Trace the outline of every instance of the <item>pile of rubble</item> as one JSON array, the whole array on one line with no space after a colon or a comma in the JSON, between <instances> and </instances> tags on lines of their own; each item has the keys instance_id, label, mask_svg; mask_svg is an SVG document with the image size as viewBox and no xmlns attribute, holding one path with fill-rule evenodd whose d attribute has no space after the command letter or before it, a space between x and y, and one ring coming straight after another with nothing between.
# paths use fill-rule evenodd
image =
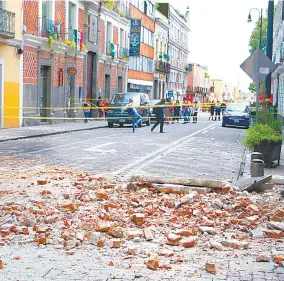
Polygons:
<instances>
[{"instance_id":1,"label":"pile of rubble","mask_svg":"<svg viewBox=\"0 0 284 281\"><path fill-rule=\"evenodd\" d=\"M146 267L153 270L161 268L170 270L174 266L183 262L183 258L175 253L181 251L207 249L218 251L227 251L231 249L248 249L251 242L257 239L270 243L283 242L284 232L284 208L279 193L275 194L277 187L262 194L241 192L225 184L217 187L196 187L180 185L157 184L137 178L135 182L124 183L117 180L111 182L102 177L86 173L82 174L57 168L51 168L47 171L35 171L30 175L5 171L0 179L0 246L31 243L44 247L54 247L71 255L76 254L76 248L87 244L100 248L113 249L108 255L129 259L141 254ZM284 254L280 253L269 254L257 252L256 261L273 261L281 265ZM209 273L216 273L216 264L208 262L204 267ZM150 249L147 254L139 250L139 242ZM5 264L5 260L1 259L0 268ZM110 261L108 265L113 266L114 262Z\"/></svg>"}]
</instances>

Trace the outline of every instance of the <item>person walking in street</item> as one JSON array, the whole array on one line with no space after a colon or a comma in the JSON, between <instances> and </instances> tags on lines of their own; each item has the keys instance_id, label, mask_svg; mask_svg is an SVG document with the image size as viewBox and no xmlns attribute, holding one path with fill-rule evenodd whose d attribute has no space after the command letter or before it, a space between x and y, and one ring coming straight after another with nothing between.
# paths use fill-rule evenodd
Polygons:
<instances>
[{"instance_id":1,"label":"person walking in street","mask_svg":"<svg viewBox=\"0 0 284 281\"><path fill-rule=\"evenodd\" d=\"M193 107L193 123L197 123L197 117L199 109L198 104L197 106L197 102L196 101Z\"/></svg>"},{"instance_id":2,"label":"person walking in street","mask_svg":"<svg viewBox=\"0 0 284 281\"><path fill-rule=\"evenodd\" d=\"M129 99L129 103L127 111L129 116L132 118L132 126L133 134L135 131L135 127L136 129L139 125L140 123L142 126L143 117L139 115L133 103L133 99ZM136 121L137 118L137 123Z\"/></svg>"},{"instance_id":3,"label":"person walking in street","mask_svg":"<svg viewBox=\"0 0 284 281\"><path fill-rule=\"evenodd\" d=\"M157 116L156 117L157 121L156 122L151 129L151 132L153 132L156 127L160 124L160 133L164 133L163 129L165 117L165 104L166 100L164 99L165 98L161 99L160 103L157 104L158 107L154 107L153 113Z\"/></svg>"},{"instance_id":4,"label":"person walking in street","mask_svg":"<svg viewBox=\"0 0 284 281\"><path fill-rule=\"evenodd\" d=\"M210 107L210 112L209 121L211 117L212 122L213 121L215 110L215 105L213 102Z\"/></svg>"},{"instance_id":5,"label":"person walking in street","mask_svg":"<svg viewBox=\"0 0 284 281\"><path fill-rule=\"evenodd\" d=\"M104 113L103 109L100 108L103 107L103 102L101 97L99 95L96 105L98 107L99 113L99 119L101 120L103 117L103 113Z\"/></svg>"},{"instance_id":6,"label":"person walking in street","mask_svg":"<svg viewBox=\"0 0 284 281\"><path fill-rule=\"evenodd\" d=\"M179 123L179 121L181 112L181 108L179 100L177 100L174 106L174 114L173 123L174 123L176 119L177 123Z\"/></svg>"},{"instance_id":7,"label":"person walking in street","mask_svg":"<svg viewBox=\"0 0 284 281\"><path fill-rule=\"evenodd\" d=\"M216 105L215 110L215 120L216 122L218 116L218 121L222 120L220 119L221 111L221 107L219 101Z\"/></svg>"},{"instance_id":8,"label":"person walking in street","mask_svg":"<svg viewBox=\"0 0 284 281\"><path fill-rule=\"evenodd\" d=\"M189 115L190 114L189 107L189 102L187 101L185 97L183 99L183 108L182 106L183 112L184 122L183 124L189 123L190 120Z\"/></svg>"},{"instance_id":9,"label":"person walking in street","mask_svg":"<svg viewBox=\"0 0 284 281\"><path fill-rule=\"evenodd\" d=\"M84 123L87 123L88 121L88 120L90 113L90 105L88 103L84 103L83 108L84 115L85 119L84 118Z\"/></svg>"}]
</instances>

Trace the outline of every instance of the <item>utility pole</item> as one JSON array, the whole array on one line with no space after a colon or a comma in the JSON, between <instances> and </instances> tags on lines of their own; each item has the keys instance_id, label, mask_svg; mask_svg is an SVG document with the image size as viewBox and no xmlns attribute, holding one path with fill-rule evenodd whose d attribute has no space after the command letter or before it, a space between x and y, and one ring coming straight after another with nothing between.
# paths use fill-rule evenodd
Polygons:
<instances>
[{"instance_id":1,"label":"utility pole","mask_svg":"<svg viewBox=\"0 0 284 281\"><path fill-rule=\"evenodd\" d=\"M267 36L266 55L271 59L272 59L272 55L273 39L273 26L274 8L274 1L269 0L268 3L268 17ZM265 79L265 87L266 91L265 94L265 98L270 98L271 94L271 74L269 74Z\"/></svg>"}]
</instances>

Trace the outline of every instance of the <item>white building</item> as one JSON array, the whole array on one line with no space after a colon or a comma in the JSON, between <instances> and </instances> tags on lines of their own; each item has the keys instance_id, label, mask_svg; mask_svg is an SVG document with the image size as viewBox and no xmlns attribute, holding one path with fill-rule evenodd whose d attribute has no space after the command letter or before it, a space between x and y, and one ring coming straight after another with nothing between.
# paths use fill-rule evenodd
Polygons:
<instances>
[{"instance_id":1,"label":"white building","mask_svg":"<svg viewBox=\"0 0 284 281\"><path fill-rule=\"evenodd\" d=\"M189 26L189 8L188 6L185 15L184 15L168 3L159 3L158 10L162 13L168 18L169 31L168 54L170 58L169 62L170 64L170 72L167 85L168 89L168 95L169 92L173 93L175 98L179 95L185 95L186 87L186 68L188 61L189 48L188 44Z\"/></svg>"},{"instance_id":2,"label":"white building","mask_svg":"<svg viewBox=\"0 0 284 281\"><path fill-rule=\"evenodd\" d=\"M153 99L160 99L165 97L167 86L166 84L167 80L167 76L170 71L170 67L168 51L168 35L169 31L168 20L163 14L157 11L156 14L156 19L155 42L155 58L154 56L155 61L154 84L154 88Z\"/></svg>"},{"instance_id":3,"label":"white building","mask_svg":"<svg viewBox=\"0 0 284 281\"><path fill-rule=\"evenodd\" d=\"M273 104L278 106L278 114L284 117L284 64L283 66L284 58L284 30L283 19L284 21L283 14L284 16L283 10L284 8L283 1L279 1L275 12L274 19L273 43L273 62L278 65L277 69L272 73L271 80L271 91L273 95Z\"/></svg>"}]
</instances>

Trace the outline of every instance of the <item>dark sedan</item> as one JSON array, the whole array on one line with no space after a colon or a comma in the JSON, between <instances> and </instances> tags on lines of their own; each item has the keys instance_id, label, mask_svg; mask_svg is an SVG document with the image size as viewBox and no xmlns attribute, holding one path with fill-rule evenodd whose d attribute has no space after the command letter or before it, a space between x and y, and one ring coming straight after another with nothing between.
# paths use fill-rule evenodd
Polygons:
<instances>
[{"instance_id":1,"label":"dark sedan","mask_svg":"<svg viewBox=\"0 0 284 281\"><path fill-rule=\"evenodd\" d=\"M250 124L249 104L229 104L224 112L222 123L222 127L228 126L243 127L248 128Z\"/></svg>"}]
</instances>

